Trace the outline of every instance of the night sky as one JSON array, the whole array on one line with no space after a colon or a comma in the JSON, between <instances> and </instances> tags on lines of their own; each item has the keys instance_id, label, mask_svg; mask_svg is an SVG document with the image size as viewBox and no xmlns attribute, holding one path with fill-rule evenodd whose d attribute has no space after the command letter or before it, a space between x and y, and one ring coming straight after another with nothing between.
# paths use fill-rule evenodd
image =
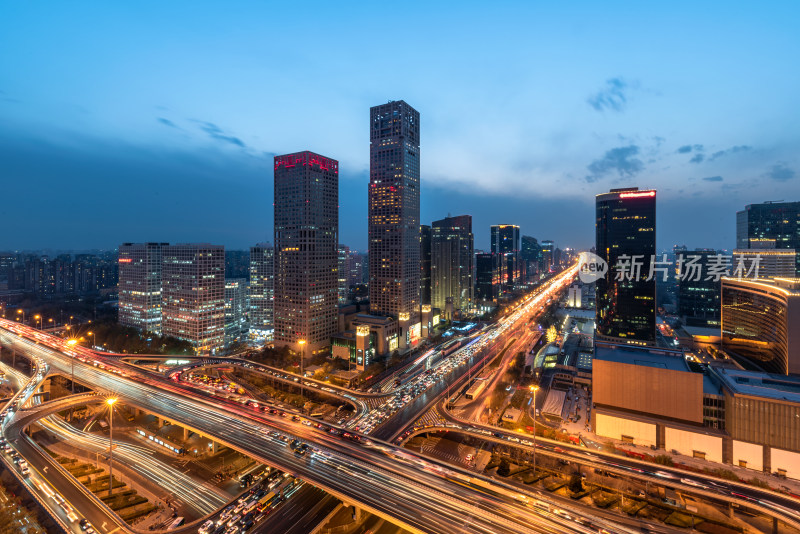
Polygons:
<instances>
[{"instance_id":1,"label":"night sky","mask_svg":"<svg viewBox=\"0 0 800 534\"><path fill-rule=\"evenodd\" d=\"M213 242L235 250L272 238L272 155L308 149L340 161L340 242L360 250L367 247L368 107L402 98L421 112L422 222L427 223L447 215L472 214L477 248L488 248L489 224L520 224L523 234L556 241L557 246L590 247L594 240L594 194L629 185L658 188L658 246L733 248L736 212L748 203L799 200L800 144L798 2L571 2L457 2L432 8L429 2L302 3L296 2L3 2L0 6L0 177L2 186L0 250L113 248L123 241Z\"/></svg>"}]
</instances>

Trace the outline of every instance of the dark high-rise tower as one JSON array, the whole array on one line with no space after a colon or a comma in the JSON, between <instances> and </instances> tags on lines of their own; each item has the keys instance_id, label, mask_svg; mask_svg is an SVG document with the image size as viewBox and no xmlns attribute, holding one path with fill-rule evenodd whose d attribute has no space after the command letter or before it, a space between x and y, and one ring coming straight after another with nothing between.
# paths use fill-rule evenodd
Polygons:
<instances>
[{"instance_id":1,"label":"dark high-rise tower","mask_svg":"<svg viewBox=\"0 0 800 534\"><path fill-rule=\"evenodd\" d=\"M274 326L273 316L274 300L274 248L268 243L261 243L250 248L250 267L249 274L250 278L249 291L250 308L249 312L250 326L258 336L271 338Z\"/></svg>"},{"instance_id":2,"label":"dark high-rise tower","mask_svg":"<svg viewBox=\"0 0 800 534\"><path fill-rule=\"evenodd\" d=\"M597 280L596 293L596 323L597 339L639 345L654 345L656 336L655 328L656 279L647 280L650 271L651 259L655 253L656 190L640 191L636 188L625 189L613 189L608 193L596 195L596 253L608 263L608 269L604 277ZM618 280L618 263L640 266L637 274L633 268L628 270L632 276L625 276Z\"/></svg>"},{"instance_id":3,"label":"dark high-rise tower","mask_svg":"<svg viewBox=\"0 0 800 534\"><path fill-rule=\"evenodd\" d=\"M516 225L492 225L491 230L491 252L493 256L495 272L494 277L500 284L498 296L511 291L515 283L519 282L521 272L519 259L520 245L520 228Z\"/></svg>"},{"instance_id":4,"label":"dark high-rise tower","mask_svg":"<svg viewBox=\"0 0 800 534\"><path fill-rule=\"evenodd\" d=\"M304 355L309 356L330 346L330 340L337 328L338 277L338 161L307 151L274 157L274 188L275 192L274 235L275 252L274 287L274 339L277 346L289 346L296 351L304 350ZM301 348L301 340L307 344Z\"/></svg>"},{"instance_id":5,"label":"dark high-rise tower","mask_svg":"<svg viewBox=\"0 0 800 534\"><path fill-rule=\"evenodd\" d=\"M800 202L777 202L773 203L753 204L745 206L745 210L737 212L736 221L737 249L757 248L762 249L794 249L796 253L796 271L800 274Z\"/></svg>"},{"instance_id":6,"label":"dark high-rise tower","mask_svg":"<svg viewBox=\"0 0 800 534\"><path fill-rule=\"evenodd\" d=\"M420 230L420 304L431 304L432 300L431 255L432 246L431 239L431 227L427 225L421 225Z\"/></svg>"},{"instance_id":7,"label":"dark high-rise tower","mask_svg":"<svg viewBox=\"0 0 800 534\"><path fill-rule=\"evenodd\" d=\"M452 299L453 305L453 310L465 312L473 305L473 278L473 261L474 251L472 227L472 217L468 215L463 215L434 221L432 225L431 254L432 307L444 310L448 299Z\"/></svg>"},{"instance_id":8,"label":"dark high-rise tower","mask_svg":"<svg viewBox=\"0 0 800 534\"><path fill-rule=\"evenodd\" d=\"M420 300L420 114L404 101L393 101L370 109L370 180L368 196L369 264L369 284L370 310L373 314L397 317L408 314L411 318L418 315Z\"/></svg>"}]
</instances>

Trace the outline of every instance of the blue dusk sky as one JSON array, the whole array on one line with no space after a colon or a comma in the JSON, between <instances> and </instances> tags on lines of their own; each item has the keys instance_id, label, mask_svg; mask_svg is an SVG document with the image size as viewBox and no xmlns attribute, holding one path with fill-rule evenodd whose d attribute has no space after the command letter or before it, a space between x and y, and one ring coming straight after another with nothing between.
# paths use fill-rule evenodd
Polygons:
<instances>
[{"instance_id":1,"label":"blue dusk sky","mask_svg":"<svg viewBox=\"0 0 800 534\"><path fill-rule=\"evenodd\" d=\"M323 2L5 2L0 5L0 175L2 187L0 250L113 248L123 241L213 242L236 250L272 238L272 155L309 149L340 161L340 241L356 249L367 248L368 107L402 98L421 112L422 223L457 214L472 214L477 249L488 247L490 224L519 224L523 234L556 241L558 246L590 247L594 240L594 195L615 187L634 186L658 188L658 246L733 247L736 211L745 205L770 200L800 200L799 2Z\"/></svg>"}]
</instances>

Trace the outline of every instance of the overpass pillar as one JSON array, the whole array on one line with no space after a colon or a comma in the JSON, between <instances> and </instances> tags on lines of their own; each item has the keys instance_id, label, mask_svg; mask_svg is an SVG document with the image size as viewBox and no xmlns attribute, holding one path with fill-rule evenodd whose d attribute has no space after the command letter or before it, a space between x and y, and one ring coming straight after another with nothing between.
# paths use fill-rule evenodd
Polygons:
<instances>
[{"instance_id":1,"label":"overpass pillar","mask_svg":"<svg viewBox=\"0 0 800 534\"><path fill-rule=\"evenodd\" d=\"M212 440L212 454L216 454L219 450L219 446L218 442Z\"/></svg>"},{"instance_id":2,"label":"overpass pillar","mask_svg":"<svg viewBox=\"0 0 800 534\"><path fill-rule=\"evenodd\" d=\"M728 517L731 519L735 518L734 517L734 509L732 501L728 506Z\"/></svg>"},{"instance_id":3,"label":"overpass pillar","mask_svg":"<svg viewBox=\"0 0 800 534\"><path fill-rule=\"evenodd\" d=\"M778 520L777 517L773 517L773 528L772 530L773 534L779 534Z\"/></svg>"},{"instance_id":4,"label":"overpass pillar","mask_svg":"<svg viewBox=\"0 0 800 534\"><path fill-rule=\"evenodd\" d=\"M188 440L190 432L188 428L184 427L183 428L183 437L184 441Z\"/></svg>"}]
</instances>

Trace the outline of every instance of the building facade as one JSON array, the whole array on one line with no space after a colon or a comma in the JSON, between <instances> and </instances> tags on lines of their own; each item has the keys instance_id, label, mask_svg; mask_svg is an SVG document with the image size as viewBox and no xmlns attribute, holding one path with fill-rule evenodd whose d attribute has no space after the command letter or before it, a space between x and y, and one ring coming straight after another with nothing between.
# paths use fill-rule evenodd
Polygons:
<instances>
[{"instance_id":1,"label":"building facade","mask_svg":"<svg viewBox=\"0 0 800 534\"><path fill-rule=\"evenodd\" d=\"M222 348L224 344L224 321L225 261L223 246L205 244L176 244L162 247L162 334L185 340L192 344L197 354L211 354Z\"/></svg>"},{"instance_id":2,"label":"building facade","mask_svg":"<svg viewBox=\"0 0 800 534\"><path fill-rule=\"evenodd\" d=\"M311 152L307 151L274 157L274 196L275 200L274 231L275 254L274 341L277 346L288 346L294 351L308 356L329 349L331 336L336 333L338 292L338 161Z\"/></svg>"},{"instance_id":3,"label":"building facade","mask_svg":"<svg viewBox=\"0 0 800 534\"><path fill-rule=\"evenodd\" d=\"M736 249L793 249L800 252L800 202L771 202L767 203L747 205L744 210L737 212L736 219ZM796 272L791 276L796 276L800 268L800 255L796 254L795 262Z\"/></svg>"},{"instance_id":4,"label":"building facade","mask_svg":"<svg viewBox=\"0 0 800 534\"><path fill-rule=\"evenodd\" d=\"M274 248L268 243L262 243L250 248L249 267L250 282L249 287L249 322L250 328L256 336L271 339L274 328L273 314L274 300Z\"/></svg>"},{"instance_id":5,"label":"building facade","mask_svg":"<svg viewBox=\"0 0 800 534\"><path fill-rule=\"evenodd\" d=\"M162 318L162 249L169 243L156 243L123 243L119 248L119 281L118 285L119 303L118 323L127 326L160 335Z\"/></svg>"},{"instance_id":6,"label":"building facade","mask_svg":"<svg viewBox=\"0 0 800 534\"><path fill-rule=\"evenodd\" d=\"M420 225L420 302L422 305L431 304L432 300L432 230L430 225Z\"/></svg>"},{"instance_id":7,"label":"building facade","mask_svg":"<svg viewBox=\"0 0 800 534\"><path fill-rule=\"evenodd\" d=\"M481 253L475 255L475 300L485 303L497 301L498 296L498 285L494 279L495 271L493 257L491 253Z\"/></svg>"},{"instance_id":8,"label":"building facade","mask_svg":"<svg viewBox=\"0 0 800 534\"><path fill-rule=\"evenodd\" d=\"M721 301L721 345L724 350L766 372L778 374L800 374L800 279L753 280L730 278L722 278Z\"/></svg>"},{"instance_id":9,"label":"building facade","mask_svg":"<svg viewBox=\"0 0 800 534\"><path fill-rule=\"evenodd\" d=\"M677 273L678 281L678 307L679 315L686 325L693 326L718 326L720 322L720 281L706 278L713 257L717 256L718 252L712 249L695 249L692 253L683 249L679 249L676 254L676 263L682 272Z\"/></svg>"},{"instance_id":10,"label":"building facade","mask_svg":"<svg viewBox=\"0 0 800 534\"><path fill-rule=\"evenodd\" d=\"M403 100L391 102L370 108L370 179L368 195L369 280L370 313L394 317L407 313L412 320L419 315L420 295L420 114Z\"/></svg>"},{"instance_id":11,"label":"building facade","mask_svg":"<svg viewBox=\"0 0 800 534\"><path fill-rule=\"evenodd\" d=\"M225 279L225 302L224 306L225 316L225 345L226 347L237 341L241 341L248 331L247 317L248 305L248 282L246 278Z\"/></svg>"},{"instance_id":12,"label":"building facade","mask_svg":"<svg viewBox=\"0 0 800 534\"><path fill-rule=\"evenodd\" d=\"M466 313L473 305L474 278L473 273L474 239L472 231L472 216L462 215L433 222L431 232L431 273L432 299L431 303L434 308L445 309L447 301L451 298L453 310L457 312Z\"/></svg>"},{"instance_id":13,"label":"building facade","mask_svg":"<svg viewBox=\"0 0 800 534\"><path fill-rule=\"evenodd\" d=\"M516 225L503 224L491 226L490 244L495 266L495 278L500 279L500 296L511 292L521 278L520 261L519 255L520 251L520 228Z\"/></svg>"},{"instance_id":14,"label":"building facade","mask_svg":"<svg viewBox=\"0 0 800 534\"><path fill-rule=\"evenodd\" d=\"M796 253L794 249L734 249L732 260L732 272L734 277L753 278L794 278L796 271Z\"/></svg>"},{"instance_id":15,"label":"building facade","mask_svg":"<svg viewBox=\"0 0 800 534\"><path fill-rule=\"evenodd\" d=\"M654 345L656 338L656 277L648 278L652 260L656 251L655 225L656 221L656 190L641 191L635 188L613 190L596 196L596 254L608 264L606 274L596 281L596 331L598 339L634 345ZM627 263L630 268L620 271L619 267Z\"/></svg>"},{"instance_id":16,"label":"building facade","mask_svg":"<svg viewBox=\"0 0 800 534\"><path fill-rule=\"evenodd\" d=\"M346 245L338 244L338 265L337 272L338 294L338 303L343 304L347 303L349 299L350 279L353 258L349 249Z\"/></svg>"}]
</instances>

